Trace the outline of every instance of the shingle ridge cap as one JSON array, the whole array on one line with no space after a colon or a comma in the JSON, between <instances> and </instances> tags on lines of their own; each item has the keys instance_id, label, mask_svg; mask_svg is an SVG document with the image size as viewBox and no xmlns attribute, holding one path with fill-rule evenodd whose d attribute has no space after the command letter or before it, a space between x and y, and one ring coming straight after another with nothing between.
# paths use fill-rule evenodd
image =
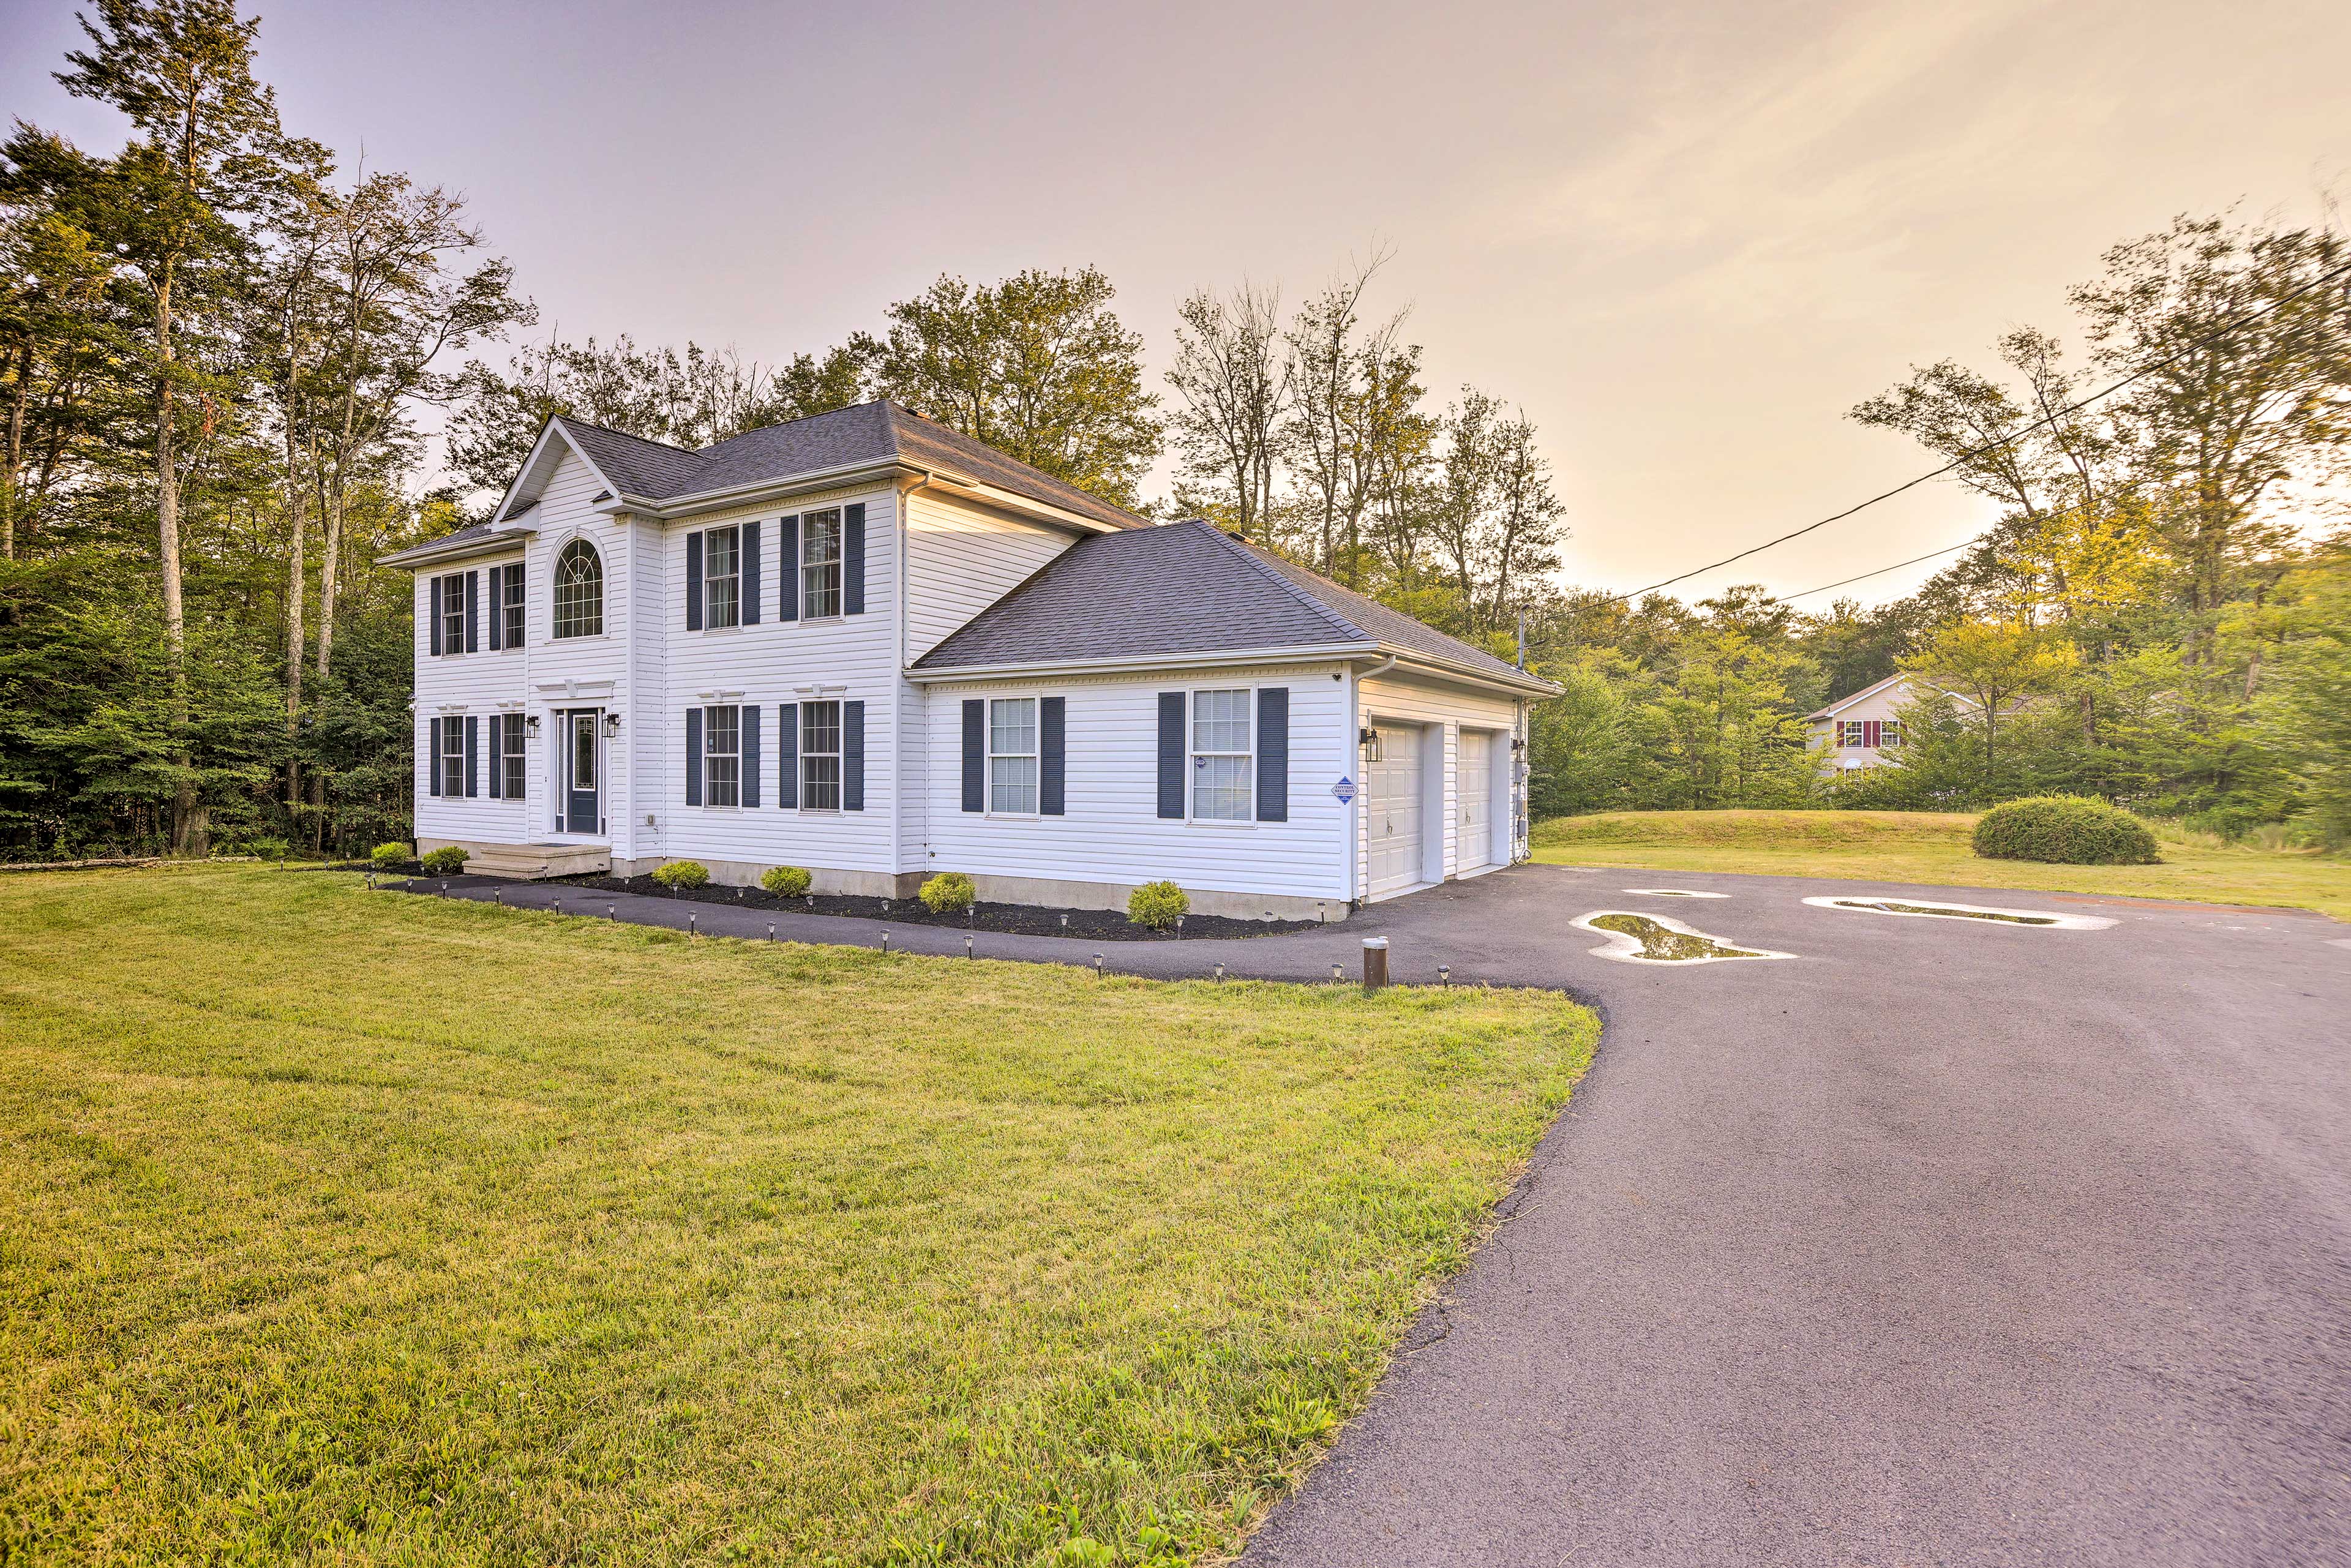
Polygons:
<instances>
[{"instance_id":1,"label":"shingle ridge cap","mask_svg":"<svg viewBox=\"0 0 2351 1568\"><path fill-rule=\"evenodd\" d=\"M1361 640L1377 643L1377 634L1359 625L1306 591L1261 559L1254 548L1234 538L1205 519L1190 518L1181 522L1205 529L1259 573L1315 614Z\"/></svg>"}]
</instances>

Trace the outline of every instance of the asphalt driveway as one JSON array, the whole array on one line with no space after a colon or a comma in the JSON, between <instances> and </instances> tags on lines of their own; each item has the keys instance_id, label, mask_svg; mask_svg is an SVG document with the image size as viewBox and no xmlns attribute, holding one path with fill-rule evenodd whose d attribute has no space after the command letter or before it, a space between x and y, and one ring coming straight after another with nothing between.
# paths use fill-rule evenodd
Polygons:
<instances>
[{"instance_id":1,"label":"asphalt driveway","mask_svg":"<svg viewBox=\"0 0 2351 1568\"><path fill-rule=\"evenodd\" d=\"M1388 936L1397 977L1562 986L1600 1007L1608 1023L1597 1063L1510 1204L1510 1219L1426 1318L1364 1415L1255 1539L1245 1561L1270 1568L1661 1563L2337 1563L2351 1562L2351 955L2344 926L2311 915L2046 894L1531 865L1397 901L1331 930L1245 941L1098 945L1108 966L1127 972L1327 980L1333 960L1353 974L1363 936ZM1793 961L1644 967L1600 959L1573 917L1607 907L1669 915L1723 938L1798 955ZM870 923L594 895L632 919L795 939L879 941ZM1816 908L1802 897L1873 892L2115 918L2106 931L2054 930ZM978 935L979 956L1091 962L1086 943ZM961 933L902 925L893 947L961 955ZM587 901L577 889L507 888L509 902ZM1729 894L1704 901L1625 893L1660 885Z\"/></svg>"}]
</instances>

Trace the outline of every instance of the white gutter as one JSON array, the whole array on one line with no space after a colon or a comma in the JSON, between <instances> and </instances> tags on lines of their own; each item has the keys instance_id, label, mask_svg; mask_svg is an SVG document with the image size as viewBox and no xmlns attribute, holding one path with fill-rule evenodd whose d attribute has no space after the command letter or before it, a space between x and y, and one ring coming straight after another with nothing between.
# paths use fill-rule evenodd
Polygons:
<instances>
[{"instance_id":1,"label":"white gutter","mask_svg":"<svg viewBox=\"0 0 2351 1568\"><path fill-rule=\"evenodd\" d=\"M445 540L430 542L377 559L375 565L394 570L406 570L519 548L526 539L538 534L537 528L515 528L491 535L474 538L453 544Z\"/></svg>"},{"instance_id":2,"label":"white gutter","mask_svg":"<svg viewBox=\"0 0 2351 1568\"><path fill-rule=\"evenodd\" d=\"M990 665L906 670L907 679L923 685L1029 676L1226 666L1237 664L1315 663L1377 653L1376 644L1341 643L1322 645L1209 651L1178 655L1134 655L1082 660L1032 661Z\"/></svg>"}]
</instances>

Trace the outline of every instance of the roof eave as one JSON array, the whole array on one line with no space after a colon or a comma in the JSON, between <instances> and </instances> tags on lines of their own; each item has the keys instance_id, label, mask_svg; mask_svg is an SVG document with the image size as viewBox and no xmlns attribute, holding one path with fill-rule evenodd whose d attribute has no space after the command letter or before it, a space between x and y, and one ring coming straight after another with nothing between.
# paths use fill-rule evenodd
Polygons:
<instances>
[{"instance_id":1,"label":"roof eave","mask_svg":"<svg viewBox=\"0 0 2351 1568\"><path fill-rule=\"evenodd\" d=\"M962 474L895 457L863 460L826 469L676 497L653 497L623 493L603 509L635 512L669 521L724 507L753 505L855 484L862 480L924 479L939 487L963 492L973 499L1074 531L1099 535L1129 531L1122 525L1094 518L991 486Z\"/></svg>"},{"instance_id":2,"label":"roof eave","mask_svg":"<svg viewBox=\"0 0 2351 1568\"><path fill-rule=\"evenodd\" d=\"M538 531L535 527L517 526L501 527L496 533L460 541L436 540L378 558L377 566L397 569L407 569L511 549Z\"/></svg>"},{"instance_id":3,"label":"roof eave","mask_svg":"<svg viewBox=\"0 0 2351 1568\"><path fill-rule=\"evenodd\" d=\"M1033 675L1085 674L1273 664L1313 663L1375 655L1384 651L1373 642L1281 646L1156 654L1125 654L1103 658L1009 661L994 664L924 667L918 663L906 670L906 678L916 683L1014 678Z\"/></svg>"},{"instance_id":4,"label":"roof eave","mask_svg":"<svg viewBox=\"0 0 2351 1568\"><path fill-rule=\"evenodd\" d=\"M1564 688L1558 684L1520 670L1491 671L1392 643L1384 643L1378 647L1381 653L1394 656L1399 667L1411 666L1429 670L1449 678L1499 686L1544 697L1560 695Z\"/></svg>"}]
</instances>

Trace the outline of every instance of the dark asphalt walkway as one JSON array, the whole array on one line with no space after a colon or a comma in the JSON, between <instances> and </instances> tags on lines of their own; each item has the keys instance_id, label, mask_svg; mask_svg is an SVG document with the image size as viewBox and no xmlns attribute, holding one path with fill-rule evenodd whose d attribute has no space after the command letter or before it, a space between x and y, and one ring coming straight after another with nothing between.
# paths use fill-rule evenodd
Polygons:
<instances>
[{"instance_id":1,"label":"dark asphalt walkway","mask_svg":"<svg viewBox=\"0 0 2351 1568\"><path fill-rule=\"evenodd\" d=\"M1541 1150L1514 1211L1297 1498L1276 1510L1247 1556L1265 1568L1413 1568L1440 1564L2285 1564L2351 1563L2351 959L2341 925L2310 915L1970 890L1531 865L1392 903L1331 930L1235 942L1101 944L978 935L980 956L1104 962L1123 972L1327 980L1334 958L1353 976L1363 936L1389 936L1397 977L1562 986L1602 1008L1608 1024L1597 1066ZM1611 906L1670 915L1719 936L1799 955L1797 961L1649 969L1598 959L1570 918ZM2112 930L2080 932L1892 917L1804 906L1804 895L1863 892L2114 917ZM629 917L757 936L877 943L872 923L594 895ZM893 925L893 947L961 955L962 933ZM1625 886L1724 891L1719 901L1631 895ZM508 888L510 901L580 900L579 889Z\"/></svg>"}]
</instances>

